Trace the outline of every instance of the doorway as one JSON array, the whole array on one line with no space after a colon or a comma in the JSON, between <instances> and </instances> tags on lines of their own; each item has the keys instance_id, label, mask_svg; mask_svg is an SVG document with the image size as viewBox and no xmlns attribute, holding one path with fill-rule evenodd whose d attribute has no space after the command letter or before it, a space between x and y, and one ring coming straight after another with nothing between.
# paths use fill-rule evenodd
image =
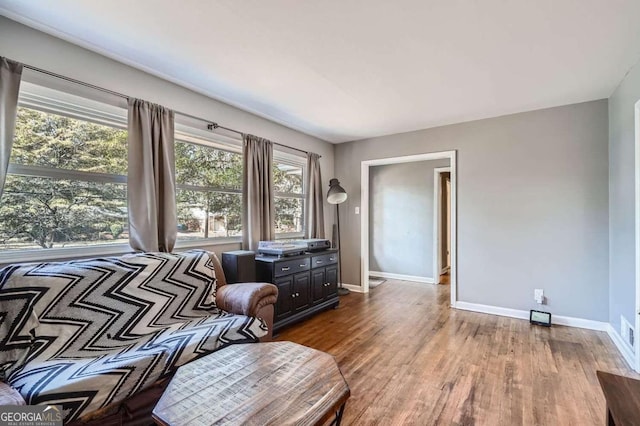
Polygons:
<instances>
[{"instance_id":1,"label":"doorway","mask_svg":"<svg viewBox=\"0 0 640 426\"><path fill-rule=\"evenodd\" d=\"M451 256L451 167L440 167L434 169L434 229L433 233L434 237L434 245L433 252L434 254L433 265L435 284L450 284Z\"/></svg>"},{"instance_id":2,"label":"doorway","mask_svg":"<svg viewBox=\"0 0 640 426\"><path fill-rule=\"evenodd\" d=\"M449 259L450 267L450 288L451 306L454 307L457 299L457 246L456 235L457 231L456 206L457 191L456 151L445 151L440 152L361 161L361 273L361 292L369 293L369 283L370 265L369 261L370 241L369 229L370 201L370 168L374 166L396 164L430 160L449 159L450 175L450 204L450 227L450 239Z\"/></svg>"}]
</instances>

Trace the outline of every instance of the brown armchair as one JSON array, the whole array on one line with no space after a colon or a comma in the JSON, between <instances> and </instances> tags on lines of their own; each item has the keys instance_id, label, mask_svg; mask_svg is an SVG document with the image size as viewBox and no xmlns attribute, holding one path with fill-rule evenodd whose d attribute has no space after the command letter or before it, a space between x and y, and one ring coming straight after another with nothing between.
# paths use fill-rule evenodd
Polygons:
<instances>
[{"instance_id":1,"label":"brown armchair","mask_svg":"<svg viewBox=\"0 0 640 426\"><path fill-rule=\"evenodd\" d=\"M211 257L214 264L217 280L216 305L221 309L231 313L260 318L267 323L269 330L267 335L260 339L260 341L268 341L272 340L274 317L274 308L278 295L278 291L276 285L265 283L245 283L227 284L224 272L220 262L215 254L211 252Z\"/></svg>"}]
</instances>

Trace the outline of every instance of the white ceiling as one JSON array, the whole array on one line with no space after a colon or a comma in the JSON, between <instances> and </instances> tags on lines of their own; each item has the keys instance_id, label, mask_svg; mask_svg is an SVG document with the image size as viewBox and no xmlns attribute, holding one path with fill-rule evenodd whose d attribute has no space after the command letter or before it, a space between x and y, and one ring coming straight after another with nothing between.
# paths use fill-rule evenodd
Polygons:
<instances>
[{"instance_id":1,"label":"white ceiling","mask_svg":"<svg viewBox=\"0 0 640 426\"><path fill-rule=\"evenodd\" d=\"M629 69L640 59L640 0L271 0L115 0L103 1L69 0L0 0L0 14L86 47L238 107L333 143L608 97Z\"/></svg>"}]
</instances>

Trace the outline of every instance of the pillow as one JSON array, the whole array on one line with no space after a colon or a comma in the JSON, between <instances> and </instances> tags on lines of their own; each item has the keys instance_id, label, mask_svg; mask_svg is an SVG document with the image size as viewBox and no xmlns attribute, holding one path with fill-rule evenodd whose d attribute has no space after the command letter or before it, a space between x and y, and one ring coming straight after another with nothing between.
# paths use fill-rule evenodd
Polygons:
<instances>
[{"instance_id":1,"label":"pillow","mask_svg":"<svg viewBox=\"0 0 640 426\"><path fill-rule=\"evenodd\" d=\"M135 278L127 286L129 292L134 295L138 293L140 285L148 280L153 280L153 286L168 293L180 293L180 310L170 310L171 314L193 316L198 311L208 311L217 309L215 298L217 284L215 262L217 258L212 257L212 253L202 250L191 250L183 252L175 253L153 252L137 253L123 256L117 259L120 263L143 266ZM157 303L163 303L162 299L158 299ZM139 297L147 297L147 291L144 295Z\"/></svg>"}]
</instances>

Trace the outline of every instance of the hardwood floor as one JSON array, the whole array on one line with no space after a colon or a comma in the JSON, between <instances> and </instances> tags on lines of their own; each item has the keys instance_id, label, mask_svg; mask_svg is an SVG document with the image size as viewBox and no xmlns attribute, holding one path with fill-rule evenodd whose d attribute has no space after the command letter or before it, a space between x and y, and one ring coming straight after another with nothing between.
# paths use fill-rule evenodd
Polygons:
<instances>
[{"instance_id":1,"label":"hardwood floor","mask_svg":"<svg viewBox=\"0 0 640 426\"><path fill-rule=\"evenodd\" d=\"M596 377L596 369L636 377L627 366L606 333L559 326L548 328L531 326L527 321L449 309L449 287L390 280L366 295L355 293L342 297L340 306L282 331L276 340L289 340L327 352L335 356L352 392L344 414L343 425L569 425L576 426L605 424L605 402Z\"/></svg>"}]
</instances>

